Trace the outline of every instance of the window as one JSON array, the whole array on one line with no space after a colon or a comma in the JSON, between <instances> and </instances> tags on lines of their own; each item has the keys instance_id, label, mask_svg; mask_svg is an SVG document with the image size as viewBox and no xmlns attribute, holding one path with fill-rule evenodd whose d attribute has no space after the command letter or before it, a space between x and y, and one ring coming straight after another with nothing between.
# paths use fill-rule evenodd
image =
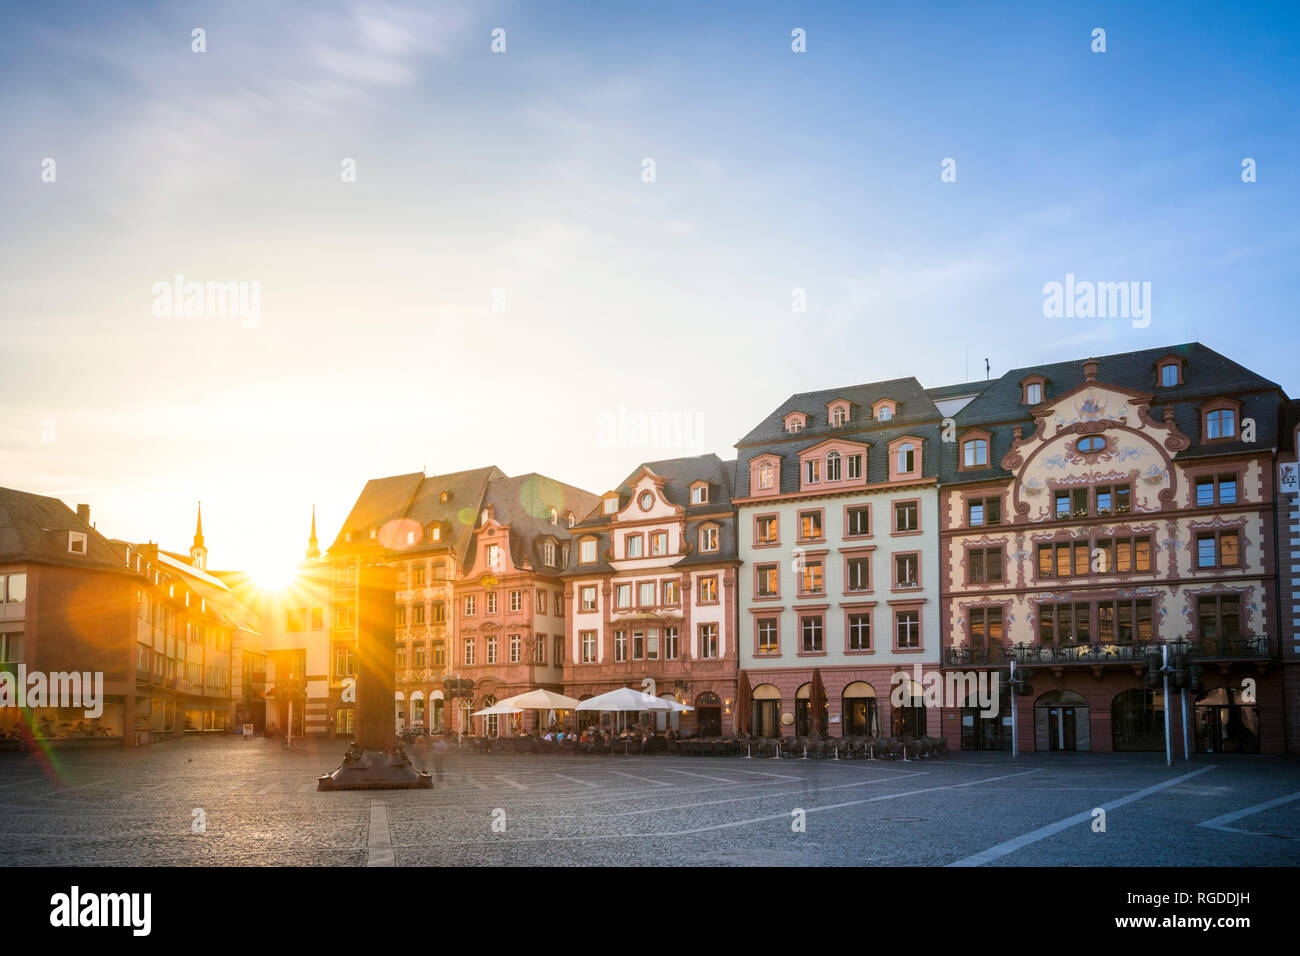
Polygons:
<instances>
[{"instance_id":1,"label":"window","mask_svg":"<svg viewBox=\"0 0 1300 956\"><path fill-rule=\"evenodd\" d=\"M853 613L848 615L848 642L847 649L851 651L867 651L871 649L871 616L867 613Z\"/></svg>"},{"instance_id":2,"label":"window","mask_svg":"<svg viewBox=\"0 0 1300 956\"><path fill-rule=\"evenodd\" d=\"M563 594L560 592L555 592L554 597L554 612L555 616L564 616L564 607Z\"/></svg>"},{"instance_id":3,"label":"window","mask_svg":"<svg viewBox=\"0 0 1300 956\"><path fill-rule=\"evenodd\" d=\"M534 661L535 664L544 665L546 662L546 635L539 634L535 640Z\"/></svg>"},{"instance_id":4,"label":"window","mask_svg":"<svg viewBox=\"0 0 1300 956\"><path fill-rule=\"evenodd\" d=\"M632 585L628 583L617 584L615 589L616 601L616 607L620 609L626 609L631 607L632 593Z\"/></svg>"},{"instance_id":5,"label":"window","mask_svg":"<svg viewBox=\"0 0 1300 956\"><path fill-rule=\"evenodd\" d=\"M501 551L498 545L487 545L486 552L486 563L487 567L493 570L499 570L501 566Z\"/></svg>"},{"instance_id":6,"label":"window","mask_svg":"<svg viewBox=\"0 0 1300 956\"><path fill-rule=\"evenodd\" d=\"M1091 630L1090 615L1090 605L1086 603L1045 603L1038 606L1039 639L1042 644L1059 644L1064 645L1089 643Z\"/></svg>"},{"instance_id":7,"label":"window","mask_svg":"<svg viewBox=\"0 0 1300 956\"><path fill-rule=\"evenodd\" d=\"M431 665L436 668L440 668L445 666L445 643L442 641L434 641L432 644Z\"/></svg>"},{"instance_id":8,"label":"window","mask_svg":"<svg viewBox=\"0 0 1300 956\"><path fill-rule=\"evenodd\" d=\"M972 499L967 500L967 526L976 527L991 525L999 525L1001 521L1001 497L996 497Z\"/></svg>"},{"instance_id":9,"label":"window","mask_svg":"<svg viewBox=\"0 0 1300 956\"><path fill-rule=\"evenodd\" d=\"M418 603L412 607L412 619L414 624L422 626L425 622L426 606L422 603Z\"/></svg>"},{"instance_id":10,"label":"window","mask_svg":"<svg viewBox=\"0 0 1300 956\"><path fill-rule=\"evenodd\" d=\"M87 552L87 536L85 532L71 531L68 534L68 551L71 553L85 555Z\"/></svg>"},{"instance_id":11,"label":"window","mask_svg":"<svg viewBox=\"0 0 1300 956\"><path fill-rule=\"evenodd\" d=\"M1197 568L1220 568L1237 567L1239 563L1239 547L1237 530L1202 533L1197 534Z\"/></svg>"},{"instance_id":12,"label":"window","mask_svg":"<svg viewBox=\"0 0 1300 956\"><path fill-rule=\"evenodd\" d=\"M595 539L583 539L580 543L580 563L595 563L597 543Z\"/></svg>"},{"instance_id":13,"label":"window","mask_svg":"<svg viewBox=\"0 0 1300 956\"><path fill-rule=\"evenodd\" d=\"M580 632L581 652L581 658L583 663L592 663L596 661L596 636L597 632L594 630L584 630Z\"/></svg>"},{"instance_id":14,"label":"window","mask_svg":"<svg viewBox=\"0 0 1300 956\"><path fill-rule=\"evenodd\" d=\"M535 593L535 603L536 613L541 614L547 614L548 608L547 592L545 590L538 588Z\"/></svg>"},{"instance_id":15,"label":"window","mask_svg":"<svg viewBox=\"0 0 1300 956\"><path fill-rule=\"evenodd\" d=\"M443 624L445 621L445 603L442 601L434 601L431 606L431 612L430 619L432 624Z\"/></svg>"},{"instance_id":16,"label":"window","mask_svg":"<svg viewBox=\"0 0 1300 956\"><path fill-rule=\"evenodd\" d=\"M919 554L914 552L895 554L894 559L895 577L894 588L914 588L919 587Z\"/></svg>"},{"instance_id":17,"label":"window","mask_svg":"<svg viewBox=\"0 0 1300 956\"><path fill-rule=\"evenodd\" d=\"M715 659L719 656L718 623L707 623L699 625L699 634L700 657L704 659Z\"/></svg>"},{"instance_id":18,"label":"window","mask_svg":"<svg viewBox=\"0 0 1300 956\"><path fill-rule=\"evenodd\" d=\"M675 580L666 580L662 582L662 601L665 606L675 606L680 604L679 591L679 582Z\"/></svg>"},{"instance_id":19,"label":"window","mask_svg":"<svg viewBox=\"0 0 1300 956\"><path fill-rule=\"evenodd\" d=\"M463 663L466 665L474 665L476 653L475 643L473 638L465 638L463 645Z\"/></svg>"},{"instance_id":20,"label":"window","mask_svg":"<svg viewBox=\"0 0 1300 956\"><path fill-rule=\"evenodd\" d=\"M570 544L564 543L561 548L561 564L567 566L570 556ZM593 561L594 559L594 549L593 551Z\"/></svg>"},{"instance_id":21,"label":"window","mask_svg":"<svg viewBox=\"0 0 1300 956\"><path fill-rule=\"evenodd\" d=\"M787 428L790 433L794 433L801 432L804 427L804 423L802 419L797 417L793 417L787 421Z\"/></svg>"},{"instance_id":22,"label":"window","mask_svg":"<svg viewBox=\"0 0 1300 956\"><path fill-rule=\"evenodd\" d=\"M778 518L774 516L762 516L755 519L755 539L757 544L764 545L778 544Z\"/></svg>"},{"instance_id":23,"label":"window","mask_svg":"<svg viewBox=\"0 0 1300 956\"><path fill-rule=\"evenodd\" d=\"M656 582L651 581L649 582L641 582L638 586L638 606L644 608L649 608L655 606L656 600Z\"/></svg>"},{"instance_id":24,"label":"window","mask_svg":"<svg viewBox=\"0 0 1300 956\"><path fill-rule=\"evenodd\" d=\"M496 614L498 610L498 596L496 592L488 592L486 596L486 613L490 615L492 614Z\"/></svg>"},{"instance_id":25,"label":"window","mask_svg":"<svg viewBox=\"0 0 1300 956\"><path fill-rule=\"evenodd\" d=\"M498 641L496 635L492 635L486 638L486 664L497 664Z\"/></svg>"},{"instance_id":26,"label":"window","mask_svg":"<svg viewBox=\"0 0 1300 956\"><path fill-rule=\"evenodd\" d=\"M813 595L823 593L824 580L822 560L804 560L800 572L800 595Z\"/></svg>"},{"instance_id":27,"label":"window","mask_svg":"<svg viewBox=\"0 0 1300 956\"><path fill-rule=\"evenodd\" d=\"M668 548L668 536L667 532L655 532L650 535L650 550L652 555L657 556L662 556L667 554Z\"/></svg>"},{"instance_id":28,"label":"window","mask_svg":"<svg viewBox=\"0 0 1300 956\"><path fill-rule=\"evenodd\" d=\"M563 635L556 635L554 638L554 649L553 664L556 666L562 666L563 662L564 640Z\"/></svg>"},{"instance_id":29,"label":"window","mask_svg":"<svg viewBox=\"0 0 1300 956\"><path fill-rule=\"evenodd\" d=\"M768 490L774 488L774 482L775 470L773 464L769 461L763 461L758 468L758 487L763 490Z\"/></svg>"},{"instance_id":30,"label":"window","mask_svg":"<svg viewBox=\"0 0 1300 956\"><path fill-rule=\"evenodd\" d=\"M1151 538L1145 537L1102 539L1091 541L1061 542L1037 545L1037 565L1039 578L1085 576L1094 573L1119 573L1150 572L1152 568Z\"/></svg>"},{"instance_id":31,"label":"window","mask_svg":"<svg viewBox=\"0 0 1300 956\"><path fill-rule=\"evenodd\" d=\"M1235 640L1241 637L1241 596L1233 594L1198 596L1197 603L1198 636L1202 639L1217 640Z\"/></svg>"},{"instance_id":32,"label":"window","mask_svg":"<svg viewBox=\"0 0 1300 956\"><path fill-rule=\"evenodd\" d=\"M919 610L913 609L897 609L894 613L895 624L896 646L900 649L915 649L920 647Z\"/></svg>"},{"instance_id":33,"label":"window","mask_svg":"<svg viewBox=\"0 0 1300 956\"><path fill-rule=\"evenodd\" d=\"M554 567L556 559L556 550L554 542L546 542L543 546L544 562L546 566Z\"/></svg>"},{"instance_id":34,"label":"window","mask_svg":"<svg viewBox=\"0 0 1300 956\"><path fill-rule=\"evenodd\" d=\"M629 559L641 558L643 555L643 537L639 534L630 534L625 536L625 557Z\"/></svg>"},{"instance_id":35,"label":"window","mask_svg":"<svg viewBox=\"0 0 1300 956\"><path fill-rule=\"evenodd\" d=\"M405 669L406 665L406 646L398 646L396 649L396 668L401 669Z\"/></svg>"},{"instance_id":36,"label":"window","mask_svg":"<svg viewBox=\"0 0 1300 956\"><path fill-rule=\"evenodd\" d=\"M805 461L805 483L811 484L820 482L821 478L821 459L816 458Z\"/></svg>"},{"instance_id":37,"label":"window","mask_svg":"<svg viewBox=\"0 0 1300 956\"><path fill-rule=\"evenodd\" d=\"M1003 578L1003 553L1000 547L970 549L967 554L967 584L1002 582Z\"/></svg>"},{"instance_id":38,"label":"window","mask_svg":"<svg viewBox=\"0 0 1300 956\"><path fill-rule=\"evenodd\" d=\"M581 586L580 593L580 610L586 612L595 611L597 608L597 588L593 585Z\"/></svg>"},{"instance_id":39,"label":"window","mask_svg":"<svg viewBox=\"0 0 1300 956\"><path fill-rule=\"evenodd\" d=\"M896 470L898 474L909 474L914 471L915 463L915 447L910 443L903 443L896 449Z\"/></svg>"},{"instance_id":40,"label":"window","mask_svg":"<svg viewBox=\"0 0 1300 956\"><path fill-rule=\"evenodd\" d=\"M511 634L509 637L509 663L518 663L521 661L522 643L521 634Z\"/></svg>"},{"instance_id":41,"label":"window","mask_svg":"<svg viewBox=\"0 0 1300 956\"><path fill-rule=\"evenodd\" d=\"M894 413L894 409L886 404L877 409L876 414L876 420L880 422L886 422L892 420Z\"/></svg>"},{"instance_id":42,"label":"window","mask_svg":"<svg viewBox=\"0 0 1300 956\"><path fill-rule=\"evenodd\" d=\"M805 540L819 540L823 538L822 513L819 509L818 511L807 511L799 513L800 539Z\"/></svg>"},{"instance_id":43,"label":"window","mask_svg":"<svg viewBox=\"0 0 1300 956\"><path fill-rule=\"evenodd\" d=\"M779 564L764 564L756 567L756 593L758 597L774 597L779 596Z\"/></svg>"},{"instance_id":44,"label":"window","mask_svg":"<svg viewBox=\"0 0 1300 956\"><path fill-rule=\"evenodd\" d=\"M914 532L919 530L919 501L907 501L895 502L893 507L894 521L894 533Z\"/></svg>"},{"instance_id":45,"label":"window","mask_svg":"<svg viewBox=\"0 0 1300 956\"><path fill-rule=\"evenodd\" d=\"M336 605L335 627L342 629L350 629L355 627L355 605L347 604Z\"/></svg>"},{"instance_id":46,"label":"window","mask_svg":"<svg viewBox=\"0 0 1300 956\"><path fill-rule=\"evenodd\" d=\"M434 543L440 541L441 535L441 530L440 526L436 526L431 529L431 539Z\"/></svg>"},{"instance_id":47,"label":"window","mask_svg":"<svg viewBox=\"0 0 1300 956\"><path fill-rule=\"evenodd\" d=\"M1042 385L1038 383L1030 383L1025 386L1024 391L1024 404L1031 405L1039 404L1042 400L1043 396Z\"/></svg>"},{"instance_id":48,"label":"window","mask_svg":"<svg viewBox=\"0 0 1300 956\"><path fill-rule=\"evenodd\" d=\"M837 481L841 480L841 456L839 452L832 450L826 455L826 481Z\"/></svg>"},{"instance_id":49,"label":"window","mask_svg":"<svg viewBox=\"0 0 1300 956\"><path fill-rule=\"evenodd\" d=\"M868 557L849 557L846 562L846 579L845 590L850 591L868 591L871 587L870 572L872 560Z\"/></svg>"},{"instance_id":50,"label":"window","mask_svg":"<svg viewBox=\"0 0 1300 956\"><path fill-rule=\"evenodd\" d=\"M625 662L627 659L627 647L626 632L622 630L616 630L614 633L614 658L615 662Z\"/></svg>"},{"instance_id":51,"label":"window","mask_svg":"<svg viewBox=\"0 0 1300 956\"><path fill-rule=\"evenodd\" d=\"M413 586L417 587L421 587L425 585L425 578L426 570L423 565L416 565L413 569Z\"/></svg>"},{"instance_id":52,"label":"window","mask_svg":"<svg viewBox=\"0 0 1300 956\"><path fill-rule=\"evenodd\" d=\"M1226 439L1234 437L1236 433L1235 423L1236 417L1235 409L1218 409L1205 414L1206 426L1206 438L1210 440Z\"/></svg>"},{"instance_id":53,"label":"window","mask_svg":"<svg viewBox=\"0 0 1300 956\"><path fill-rule=\"evenodd\" d=\"M1237 477L1234 473L1228 475L1210 476L1197 478L1195 482L1195 504L1199 507L1209 506L1217 504L1235 504L1237 500Z\"/></svg>"},{"instance_id":54,"label":"window","mask_svg":"<svg viewBox=\"0 0 1300 956\"><path fill-rule=\"evenodd\" d=\"M700 551L704 552L717 552L719 547L718 528L710 526L701 528L699 532Z\"/></svg>"},{"instance_id":55,"label":"window","mask_svg":"<svg viewBox=\"0 0 1300 956\"><path fill-rule=\"evenodd\" d=\"M847 455L845 459L847 468L846 475L847 479L854 480L862 478L863 473L862 468L862 454Z\"/></svg>"},{"instance_id":56,"label":"window","mask_svg":"<svg viewBox=\"0 0 1300 956\"><path fill-rule=\"evenodd\" d=\"M669 660L677 659L679 655L679 630L675 627L668 627L664 629L664 659Z\"/></svg>"},{"instance_id":57,"label":"window","mask_svg":"<svg viewBox=\"0 0 1300 956\"><path fill-rule=\"evenodd\" d=\"M708 486L705 484L695 486L691 490L691 503L696 505L708 503Z\"/></svg>"},{"instance_id":58,"label":"window","mask_svg":"<svg viewBox=\"0 0 1300 956\"><path fill-rule=\"evenodd\" d=\"M963 442L963 466L968 468L975 467L988 466L988 442L984 439L971 439Z\"/></svg>"},{"instance_id":59,"label":"window","mask_svg":"<svg viewBox=\"0 0 1300 956\"><path fill-rule=\"evenodd\" d=\"M1000 645L1002 641L1002 608L976 607L969 610L968 618L970 647L975 648L983 648Z\"/></svg>"},{"instance_id":60,"label":"window","mask_svg":"<svg viewBox=\"0 0 1300 956\"><path fill-rule=\"evenodd\" d=\"M604 499L603 506L603 514L613 514L617 512L619 505L618 498L616 495Z\"/></svg>"},{"instance_id":61,"label":"window","mask_svg":"<svg viewBox=\"0 0 1300 956\"><path fill-rule=\"evenodd\" d=\"M699 603L705 604L718 602L718 580L716 576L706 576L698 579Z\"/></svg>"},{"instance_id":62,"label":"window","mask_svg":"<svg viewBox=\"0 0 1300 956\"><path fill-rule=\"evenodd\" d=\"M778 625L778 619L774 617L756 619L756 636L757 640L756 653L760 655L779 654Z\"/></svg>"},{"instance_id":63,"label":"window","mask_svg":"<svg viewBox=\"0 0 1300 956\"><path fill-rule=\"evenodd\" d=\"M571 528L575 526L576 520L575 515L571 512L566 512L566 522L568 527Z\"/></svg>"},{"instance_id":64,"label":"window","mask_svg":"<svg viewBox=\"0 0 1300 956\"><path fill-rule=\"evenodd\" d=\"M1171 387L1179 384L1179 367L1178 363L1171 362L1165 364L1160 367L1160 384L1164 387Z\"/></svg>"},{"instance_id":65,"label":"window","mask_svg":"<svg viewBox=\"0 0 1300 956\"><path fill-rule=\"evenodd\" d=\"M808 615L800 619L800 649L802 653L822 653L824 649L824 632L823 619L821 615Z\"/></svg>"},{"instance_id":66,"label":"window","mask_svg":"<svg viewBox=\"0 0 1300 956\"><path fill-rule=\"evenodd\" d=\"M1080 453L1088 454L1100 452L1106 448L1106 440L1100 436L1086 436L1077 440L1076 447Z\"/></svg>"},{"instance_id":67,"label":"window","mask_svg":"<svg viewBox=\"0 0 1300 956\"><path fill-rule=\"evenodd\" d=\"M1129 512L1131 505L1131 493L1129 485L1099 486L1096 491L1096 514L1101 517L1114 513L1121 514Z\"/></svg>"},{"instance_id":68,"label":"window","mask_svg":"<svg viewBox=\"0 0 1300 956\"><path fill-rule=\"evenodd\" d=\"M831 424L836 427L844 425L848 419L847 410L842 406L837 406L832 410L831 420Z\"/></svg>"}]
</instances>

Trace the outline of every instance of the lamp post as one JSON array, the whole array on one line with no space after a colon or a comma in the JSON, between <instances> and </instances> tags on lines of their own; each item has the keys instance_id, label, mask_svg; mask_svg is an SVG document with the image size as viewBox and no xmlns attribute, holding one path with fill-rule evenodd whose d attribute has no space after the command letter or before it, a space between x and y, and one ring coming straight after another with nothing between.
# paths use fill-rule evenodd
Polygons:
<instances>
[{"instance_id":1,"label":"lamp post","mask_svg":"<svg viewBox=\"0 0 1300 956\"><path fill-rule=\"evenodd\" d=\"M453 710L459 709L456 702L458 698L472 699L473 691L473 681L456 675L445 677L442 683L444 695L452 701ZM462 744L463 736L463 720L459 715L457 720L458 742L458 747Z\"/></svg>"},{"instance_id":2,"label":"lamp post","mask_svg":"<svg viewBox=\"0 0 1300 956\"><path fill-rule=\"evenodd\" d=\"M1011 689L1012 733L1012 751L1013 759L1018 758L1019 749L1018 730L1018 719L1016 701L1017 696L1031 696L1034 690L1029 682L1032 678L1032 672L1028 669L1021 669L1018 673L1014 657L1009 661L1010 671L1009 685Z\"/></svg>"}]
</instances>

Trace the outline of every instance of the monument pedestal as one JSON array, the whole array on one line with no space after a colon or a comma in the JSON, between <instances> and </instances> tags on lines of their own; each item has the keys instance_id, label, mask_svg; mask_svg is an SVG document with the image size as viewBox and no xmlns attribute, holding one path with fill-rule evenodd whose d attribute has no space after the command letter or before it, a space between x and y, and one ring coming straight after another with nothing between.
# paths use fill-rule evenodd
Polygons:
<instances>
[{"instance_id":1,"label":"monument pedestal","mask_svg":"<svg viewBox=\"0 0 1300 956\"><path fill-rule=\"evenodd\" d=\"M318 779L317 791L433 788L432 775L427 771L415 769L403 749L396 745L389 751L364 750L354 742L338 769L331 773L321 775Z\"/></svg>"}]
</instances>

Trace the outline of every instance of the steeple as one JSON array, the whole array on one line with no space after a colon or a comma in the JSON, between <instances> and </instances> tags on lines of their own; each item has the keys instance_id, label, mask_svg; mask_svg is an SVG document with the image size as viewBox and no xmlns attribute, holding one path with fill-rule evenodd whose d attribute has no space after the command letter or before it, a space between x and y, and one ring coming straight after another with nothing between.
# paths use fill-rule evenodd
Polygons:
<instances>
[{"instance_id":1,"label":"steeple","mask_svg":"<svg viewBox=\"0 0 1300 956\"><path fill-rule=\"evenodd\" d=\"M201 514L201 502L199 502L196 529L192 546L190 552L192 565L201 570L206 570L206 550L202 531Z\"/></svg>"},{"instance_id":2,"label":"steeple","mask_svg":"<svg viewBox=\"0 0 1300 956\"><path fill-rule=\"evenodd\" d=\"M316 525L315 507L313 503L312 510L312 517L311 530L308 547L306 551L306 559L310 561L318 560L321 554L318 545Z\"/></svg>"}]
</instances>

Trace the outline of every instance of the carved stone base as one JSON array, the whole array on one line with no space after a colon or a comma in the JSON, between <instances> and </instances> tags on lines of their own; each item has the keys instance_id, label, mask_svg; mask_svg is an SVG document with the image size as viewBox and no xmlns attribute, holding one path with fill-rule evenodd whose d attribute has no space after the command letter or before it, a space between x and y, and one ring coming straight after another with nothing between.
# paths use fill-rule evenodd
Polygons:
<instances>
[{"instance_id":1,"label":"carved stone base","mask_svg":"<svg viewBox=\"0 0 1300 956\"><path fill-rule=\"evenodd\" d=\"M400 745L388 751L362 750L354 743L338 769L332 773L321 775L318 779L318 791L390 789L424 789L433 787L432 776L428 771L416 770Z\"/></svg>"}]
</instances>

